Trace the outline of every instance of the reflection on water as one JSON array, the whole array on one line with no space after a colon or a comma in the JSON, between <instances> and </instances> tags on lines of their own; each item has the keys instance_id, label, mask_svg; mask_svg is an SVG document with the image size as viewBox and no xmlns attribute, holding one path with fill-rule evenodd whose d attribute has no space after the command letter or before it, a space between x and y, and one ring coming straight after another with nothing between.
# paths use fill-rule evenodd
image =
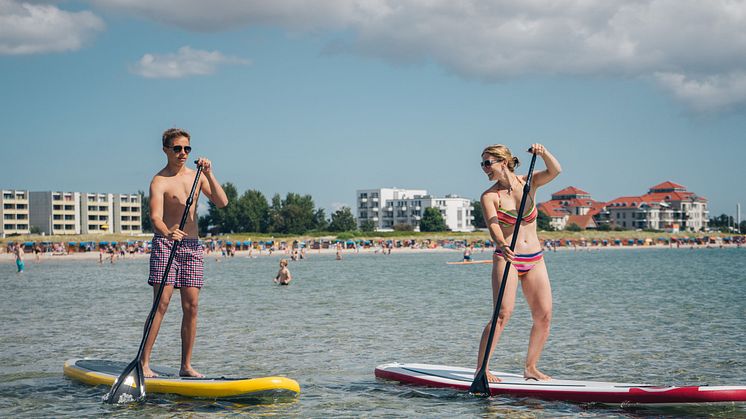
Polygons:
<instances>
[{"instance_id":1,"label":"reflection on water","mask_svg":"<svg viewBox=\"0 0 746 419\"><path fill-rule=\"evenodd\" d=\"M285 375L300 381L302 396L295 402L247 404L149 395L146 404L124 407L101 404L100 397L109 389L79 384L62 377L63 361L77 356L129 361L135 356L150 303L146 259L128 260L112 265L51 260L38 264L30 262L23 277L15 274L11 263L0 267L5 299L0 307L0 366L0 417L161 416L232 416L236 415L298 417L370 416L611 417L746 417L744 405L682 409L617 408L499 397L479 400L455 391L411 387L374 379L373 370L379 364L396 361L473 366L480 330L491 315L488 265L450 266L444 262L460 259L460 253L402 254L348 254L339 262L333 256L310 254L307 259L290 264L295 281L286 288L272 284L280 256L206 261L207 284L201 295L198 336L194 356L194 368L209 375L250 376ZM552 332L540 366L554 377L667 384L746 384L746 249L658 249L547 253L555 301ZM490 365L497 370L521 372L531 321L522 297ZM153 363L177 368L180 357L180 300L175 294L154 350Z\"/></svg>"}]
</instances>

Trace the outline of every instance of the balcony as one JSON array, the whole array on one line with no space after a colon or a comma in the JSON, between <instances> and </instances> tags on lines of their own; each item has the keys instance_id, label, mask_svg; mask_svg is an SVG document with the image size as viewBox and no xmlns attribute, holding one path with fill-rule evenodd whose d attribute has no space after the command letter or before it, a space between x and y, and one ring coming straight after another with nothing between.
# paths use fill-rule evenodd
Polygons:
<instances>
[{"instance_id":1,"label":"balcony","mask_svg":"<svg viewBox=\"0 0 746 419\"><path fill-rule=\"evenodd\" d=\"M379 202L379 198L375 197L371 198L372 200L372 202Z\"/></svg>"},{"instance_id":2,"label":"balcony","mask_svg":"<svg viewBox=\"0 0 746 419\"><path fill-rule=\"evenodd\" d=\"M414 210L419 211L421 210L421 206L417 205L419 206L415 206L414 209Z\"/></svg>"},{"instance_id":3,"label":"balcony","mask_svg":"<svg viewBox=\"0 0 746 419\"><path fill-rule=\"evenodd\" d=\"M360 198L360 202L363 203L367 203L368 201L368 199L366 198Z\"/></svg>"},{"instance_id":4,"label":"balcony","mask_svg":"<svg viewBox=\"0 0 746 419\"><path fill-rule=\"evenodd\" d=\"M375 222L379 221L379 218L376 216L372 217L371 220Z\"/></svg>"},{"instance_id":5,"label":"balcony","mask_svg":"<svg viewBox=\"0 0 746 419\"><path fill-rule=\"evenodd\" d=\"M373 207L372 210L374 212L379 212L379 208L377 207Z\"/></svg>"}]
</instances>

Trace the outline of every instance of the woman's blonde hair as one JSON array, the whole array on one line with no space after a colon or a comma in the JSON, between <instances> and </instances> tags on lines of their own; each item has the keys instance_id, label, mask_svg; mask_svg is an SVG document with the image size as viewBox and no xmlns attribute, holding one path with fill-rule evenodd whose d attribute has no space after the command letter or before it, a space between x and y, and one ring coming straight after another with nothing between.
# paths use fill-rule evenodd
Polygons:
<instances>
[{"instance_id":1,"label":"woman's blonde hair","mask_svg":"<svg viewBox=\"0 0 746 419\"><path fill-rule=\"evenodd\" d=\"M518 158L512 155L511 151L505 145L498 144L488 146L483 150L482 154L487 154L496 158L499 162L507 161L507 166L511 172L514 172L515 168L519 166L520 162Z\"/></svg>"},{"instance_id":2,"label":"woman's blonde hair","mask_svg":"<svg viewBox=\"0 0 746 419\"><path fill-rule=\"evenodd\" d=\"M280 264L282 267L286 267L288 264L288 263L287 259L282 259L280 260Z\"/></svg>"}]
</instances>

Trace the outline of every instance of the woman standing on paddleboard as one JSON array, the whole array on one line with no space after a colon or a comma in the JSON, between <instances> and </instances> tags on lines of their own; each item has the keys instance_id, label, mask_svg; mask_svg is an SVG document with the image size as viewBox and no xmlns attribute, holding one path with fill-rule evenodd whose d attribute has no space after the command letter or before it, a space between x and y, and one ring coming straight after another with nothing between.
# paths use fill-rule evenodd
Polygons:
<instances>
[{"instance_id":1,"label":"woman standing on paddleboard","mask_svg":"<svg viewBox=\"0 0 746 419\"><path fill-rule=\"evenodd\" d=\"M520 162L505 145L487 146L482 153L482 170L494 184L481 195L481 203L486 224L496 245L492 275L493 306L495 305L507 262L511 262L497 323L493 343L489 353L491 354L514 309L517 287L520 283L532 315L533 321L525 364L524 375L525 379L547 380L551 378L538 370L537 363L549 334L552 311L552 296L548 273L543 259L542 246L537 236L536 221L539 212L535 202L536 188L545 185L559 175L561 168L555 157L541 144L533 144L530 151L543 159L547 169L533 174L514 251L509 249L523 194L523 189L527 176L518 176L514 171ZM477 370L480 370L491 327L491 322L486 325L482 335L479 350ZM498 378L489 373L488 367L486 371L488 382L500 382Z\"/></svg>"}]
</instances>

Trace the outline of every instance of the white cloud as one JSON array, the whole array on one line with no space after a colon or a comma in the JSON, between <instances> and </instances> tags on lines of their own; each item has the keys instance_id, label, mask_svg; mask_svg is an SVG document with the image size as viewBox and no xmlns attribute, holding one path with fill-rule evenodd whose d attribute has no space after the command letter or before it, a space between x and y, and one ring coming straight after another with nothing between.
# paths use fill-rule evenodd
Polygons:
<instances>
[{"instance_id":1,"label":"white cloud","mask_svg":"<svg viewBox=\"0 0 746 419\"><path fill-rule=\"evenodd\" d=\"M250 64L249 60L226 56L217 51L206 51L193 49L188 46L183 46L175 53L165 54L161 55L157 54L146 54L135 64L130 67L131 72L147 78L182 78L192 76L207 75L215 73L219 65L234 64Z\"/></svg>"},{"instance_id":2,"label":"white cloud","mask_svg":"<svg viewBox=\"0 0 746 419\"><path fill-rule=\"evenodd\" d=\"M217 31L249 25L281 26L290 31L343 31L347 37L329 44L327 51L373 55L392 62L434 61L450 72L465 78L490 82L529 75L582 75L651 78L676 97L696 109L702 108L701 100L705 100L710 108L728 104L746 103L746 93L729 90L726 86L740 78L746 66L746 0L415 0L212 0L91 0L98 6L127 12L194 31ZM660 74L678 74L688 81L688 91L693 88L692 81L708 87L709 95L682 93L683 86Z\"/></svg>"},{"instance_id":3,"label":"white cloud","mask_svg":"<svg viewBox=\"0 0 746 419\"><path fill-rule=\"evenodd\" d=\"M655 77L660 85L672 92L674 96L683 101L691 104L695 110L705 112L715 111L729 108L744 104L744 98L746 98L746 72L739 72L730 74L716 75L698 78L690 78L683 74L671 73L656 73Z\"/></svg>"},{"instance_id":4,"label":"white cloud","mask_svg":"<svg viewBox=\"0 0 746 419\"><path fill-rule=\"evenodd\" d=\"M27 2L19 2L15 0L0 0L0 54L14 55L19 54L30 54L78 50L98 32L105 28L104 22L90 11L70 12L62 10L53 5Z\"/></svg>"}]
</instances>

